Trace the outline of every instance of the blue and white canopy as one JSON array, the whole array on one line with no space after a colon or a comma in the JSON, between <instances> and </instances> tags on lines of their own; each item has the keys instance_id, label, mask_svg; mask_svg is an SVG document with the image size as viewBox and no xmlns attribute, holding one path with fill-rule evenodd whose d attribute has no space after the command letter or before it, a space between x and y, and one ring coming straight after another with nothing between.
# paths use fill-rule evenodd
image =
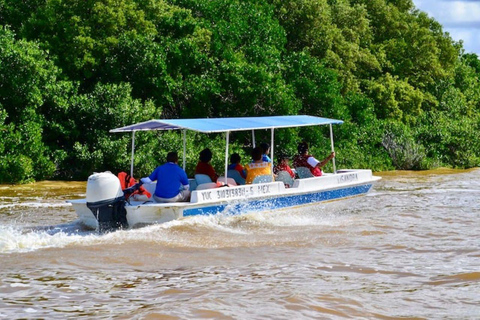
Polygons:
<instances>
[{"instance_id":1,"label":"blue and white canopy","mask_svg":"<svg viewBox=\"0 0 480 320\"><path fill-rule=\"evenodd\" d=\"M333 119L304 115L293 115L291 116L275 116L253 117L219 118L183 119L166 119L152 120L110 130L110 132L127 132L138 131L161 130L190 130L205 133L211 133L252 130L285 128L309 126L319 125L342 124L342 120Z\"/></svg>"},{"instance_id":2,"label":"blue and white canopy","mask_svg":"<svg viewBox=\"0 0 480 320\"><path fill-rule=\"evenodd\" d=\"M135 131L165 130L183 130L183 167L185 171L186 140L185 131L190 130L205 133L217 133L226 132L225 169L225 176L227 176L228 156L229 133L233 131L243 131L252 130L253 140L254 147L255 145L254 131L261 129L271 129L271 146L270 151L272 160L274 153L274 129L299 127L321 125L330 125L330 136L332 148L332 152L334 151L333 140L332 124L343 124L342 120L333 119L304 115L292 115L288 116L275 116L253 117L219 118L179 119L166 119L152 120L110 130L110 132L132 132L132 148L131 175L133 175L134 152L135 146ZM333 159L334 173L335 171L335 160Z\"/></svg>"}]
</instances>

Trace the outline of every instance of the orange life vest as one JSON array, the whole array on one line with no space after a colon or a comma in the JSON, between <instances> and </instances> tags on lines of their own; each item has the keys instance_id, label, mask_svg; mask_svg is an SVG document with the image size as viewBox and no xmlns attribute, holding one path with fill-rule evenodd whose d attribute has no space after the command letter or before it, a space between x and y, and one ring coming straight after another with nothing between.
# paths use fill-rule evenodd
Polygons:
<instances>
[{"instance_id":1,"label":"orange life vest","mask_svg":"<svg viewBox=\"0 0 480 320\"><path fill-rule=\"evenodd\" d=\"M135 179L125 172L121 172L117 174L118 178L119 178L122 190L126 189L136 184L136 183ZM142 185L140 188L131 194L127 196L127 198L135 194L144 195L148 198L152 196L151 195Z\"/></svg>"},{"instance_id":2,"label":"orange life vest","mask_svg":"<svg viewBox=\"0 0 480 320\"><path fill-rule=\"evenodd\" d=\"M271 163L265 162L261 162L263 163L250 163L245 166L246 172L247 170L246 184L251 184L253 181L255 177L262 175L271 175Z\"/></svg>"}]
</instances>

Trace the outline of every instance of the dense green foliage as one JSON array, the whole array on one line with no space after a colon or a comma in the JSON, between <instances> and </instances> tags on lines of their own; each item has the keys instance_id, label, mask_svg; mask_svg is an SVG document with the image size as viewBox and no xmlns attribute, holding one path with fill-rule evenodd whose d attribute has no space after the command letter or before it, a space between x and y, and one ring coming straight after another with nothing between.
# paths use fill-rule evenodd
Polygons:
<instances>
[{"instance_id":1,"label":"dense green foliage","mask_svg":"<svg viewBox=\"0 0 480 320\"><path fill-rule=\"evenodd\" d=\"M412 0L33 0L0 0L0 182L20 182L43 179L83 179L94 171L108 170L129 170L131 135L109 133L110 129L154 118L201 117L306 114L343 119L345 123L334 128L338 167L368 167L375 170L402 169L425 169L440 166L471 167L480 165L480 61L476 54L465 54L460 43L455 43L436 21L414 8ZM180 133L136 133L135 176L143 176L164 160L167 152L173 150L181 151ZM320 158L329 152L328 128L276 130L276 151L294 153L297 141L304 140L311 142L312 152ZM187 171L191 174L200 150L209 146L214 152L213 165L223 172L224 136L188 133ZM246 162L251 148L251 136L245 132L231 135L231 150L240 153ZM269 140L269 132L258 131L256 141Z\"/></svg>"}]
</instances>

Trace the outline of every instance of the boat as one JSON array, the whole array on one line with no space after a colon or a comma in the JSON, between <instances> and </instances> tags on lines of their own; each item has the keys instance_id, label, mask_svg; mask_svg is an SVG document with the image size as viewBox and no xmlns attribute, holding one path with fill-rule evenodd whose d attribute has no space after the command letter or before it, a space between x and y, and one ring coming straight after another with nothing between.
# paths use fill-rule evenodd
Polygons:
<instances>
[{"instance_id":1,"label":"boat","mask_svg":"<svg viewBox=\"0 0 480 320\"><path fill-rule=\"evenodd\" d=\"M85 227L102 231L119 228L134 228L152 224L162 223L191 216L224 214L239 214L260 211L272 211L283 208L291 208L328 201L341 200L366 194L381 177L374 176L370 169L348 169L336 170L335 157L332 161L333 173L325 173L319 177L296 178L289 186L282 181L274 181L273 177L253 184L237 185L233 179L228 177L229 137L231 132L251 130L255 147L255 130L271 130L271 160L274 154L274 131L283 128L295 128L307 126L330 126L331 151L334 152L333 130L332 125L343 124L342 120L331 119L306 115L188 119L166 119L152 120L110 130L113 133L132 132L132 146L130 174L133 175L133 168L135 148L135 134L142 131L157 130L181 130L183 138L183 170L186 165L186 132L190 130L203 133L225 133L225 167L224 176L218 179L224 182L220 188L217 183L198 184L196 179L190 179L191 198L189 202L161 203L150 201L126 201L115 175L108 172L91 174L87 183L86 199L69 200L76 212L80 221ZM155 184L144 185L153 195ZM119 211L124 213L120 218L116 217Z\"/></svg>"}]
</instances>

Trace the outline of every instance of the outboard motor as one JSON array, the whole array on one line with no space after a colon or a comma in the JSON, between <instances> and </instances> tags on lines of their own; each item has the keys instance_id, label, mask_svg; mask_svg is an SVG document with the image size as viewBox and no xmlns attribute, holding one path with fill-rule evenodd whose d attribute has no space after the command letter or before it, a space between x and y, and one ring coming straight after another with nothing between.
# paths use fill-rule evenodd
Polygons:
<instances>
[{"instance_id":1,"label":"outboard motor","mask_svg":"<svg viewBox=\"0 0 480 320\"><path fill-rule=\"evenodd\" d=\"M122 190L119 179L113 173L106 171L108 172L96 173L89 176L87 183L86 197L87 203L87 207L91 210L98 222L100 232L112 231L117 229L129 227L126 217L125 200L124 192Z\"/></svg>"}]
</instances>

